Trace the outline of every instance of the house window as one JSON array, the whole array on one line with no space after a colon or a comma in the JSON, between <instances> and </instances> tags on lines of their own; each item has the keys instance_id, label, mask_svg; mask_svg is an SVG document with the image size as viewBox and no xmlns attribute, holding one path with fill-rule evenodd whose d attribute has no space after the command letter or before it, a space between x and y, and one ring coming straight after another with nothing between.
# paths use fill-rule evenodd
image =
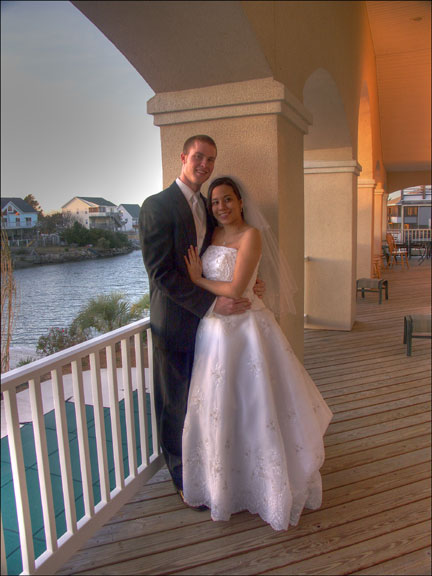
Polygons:
<instances>
[{"instance_id":1,"label":"house window","mask_svg":"<svg viewBox=\"0 0 432 576\"><path fill-rule=\"evenodd\" d=\"M31 222L32 223L31 217L26 217L25 222L26 220L26 226L31 226Z\"/></svg>"},{"instance_id":2,"label":"house window","mask_svg":"<svg viewBox=\"0 0 432 576\"><path fill-rule=\"evenodd\" d=\"M408 216L417 216L418 210L418 208L416 207L405 207L405 215Z\"/></svg>"}]
</instances>

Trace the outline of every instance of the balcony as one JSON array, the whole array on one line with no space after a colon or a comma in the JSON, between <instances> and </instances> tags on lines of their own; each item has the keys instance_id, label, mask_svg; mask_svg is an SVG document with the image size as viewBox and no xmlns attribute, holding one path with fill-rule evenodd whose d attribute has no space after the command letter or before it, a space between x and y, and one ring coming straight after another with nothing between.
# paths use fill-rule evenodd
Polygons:
<instances>
[{"instance_id":1,"label":"balcony","mask_svg":"<svg viewBox=\"0 0 432 576\"><path fill-rule=\"evenodd\" d=\"M28 229L33 228L37 226L37 222L19 222L7 221L3 220L2 226L6 229L11 229L15 230L20 229Z\"/></svg>"},{"instance_id":2,"label":"balcony","mask_svg":"<svg viewBox=\"0 0 432 576\"><path fill-rule=\"evenodd\" d=\"M305 335L305 365L335 414L326 436L326 461L323 468L323 504L320 510L304 512L298 525L285 532L275 532L257 517L245 512L235 515L230 522L212 522L208 512L194 512L183 505L162 469L149 484L148 479L163 464L157 450L149 449L138 466L132 465L129 476L118 475L112 491L106 478L102 501L92 507L89 480L81 483L87 487L86 515L75 523L67 451L63 390L68 375L61 375L61 366L71 362L76 418L82 431L87 429L83 419L85 400L80 373L86 373L85 356L89 355L91 388L95 395L94 410L102 421L101 381L106 378L111 395L109 421L117 422L115 380L121 373L129 419L127 452L133 463L133 393L141 391L140 418L145 419L144 390L151 404L151 357L146 378L145 358L140 335L147 327L145 320L43 360L5 375L2 386L8 406L8 422L17 451L14 479L20 513L21 548L31 547L31 536L18 442L15 387L28 379L36 431L41 421L39 379L49 369L52 376L60 451L63 459L65 500L71 504L67 532L56 541L54 525L46 496L45 523L50 550L33 563L31 549L24 552L26 571L43 573L150 574L427 574L430 567L430 340L414 340L412 357L407 356L402 342L404 314L430 313L430 259L419 266L413 259L409 270L398 267L383 272L389 283L389 300L379 305L377 294L367 294L364 300L358 297L357 318L352 332L306 330ZM90 475L85 456L85 434L81 434L83 476ZM135 429L151 431L154 420L150 409L150 423L135 422ZM106 373L98 365L99 351L106 350ZM103 426L99 425L98 455L103 453ZM116 475L123 458L117 441ZM46 463L39 473L48 487ZM96 466L104 479L104 456ZM119 341L121 349L116 364L114 347ZM39 448L38 464L44 462L43 450ZM78 546L81 550L65 560Z\"/></svg>"}]
</instances>

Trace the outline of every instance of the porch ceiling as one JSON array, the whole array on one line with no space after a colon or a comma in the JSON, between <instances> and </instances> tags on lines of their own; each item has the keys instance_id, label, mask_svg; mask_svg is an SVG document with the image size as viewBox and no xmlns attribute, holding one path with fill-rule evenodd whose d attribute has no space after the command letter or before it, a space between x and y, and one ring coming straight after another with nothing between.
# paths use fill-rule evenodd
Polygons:
<instances>
[{"instance_id":1,"label":"porch ceiling","mask_svg":"<svg viewBox=\"0 0 432 576\"><path fill-rule=\"evenodd\" d=\"M383 160L386 171L419 170L430 170L431 162L431 1L366 1L372 36L376 57Z\"/></svg>"}]
</instances>

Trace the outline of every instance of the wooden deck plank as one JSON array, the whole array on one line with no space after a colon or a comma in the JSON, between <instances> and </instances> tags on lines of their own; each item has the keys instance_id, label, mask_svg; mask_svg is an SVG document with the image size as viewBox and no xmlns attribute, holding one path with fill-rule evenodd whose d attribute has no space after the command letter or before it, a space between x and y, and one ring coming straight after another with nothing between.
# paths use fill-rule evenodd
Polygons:
<instances>
[{"instance_id":1,"label":"wooden deck plank","mask_svg":"<svg viewBox=\"0 0 432 576\"><path fill-rule=\"evenodd\" d=\"M387 561L395 556L417 550L421 546L426 546L430 543L430 539L425 533L427 522L420 524L416 524L375 538L372 546L369 539L352 546L348 546L327 554L323 554L305 561L285 566L276 570L266 571L265 574L304 575L314 575L318 573L322 575L332 575L343 572L348 574L350 570L360 567L368 567L373 563Z\"/></svg>"},{"instance_id":2,"label":"wooden deck plank","mask_svg":"<svg viewBox=\"0 0 432 576\"><path fill-rule=\"evenodd\" d=\"M403 315L430 312L430 261L406 271L396 270L384 271L389 283L389 300L379 305L373 295L357 301L357 318L352 332L305 330L305 365L335 414L325 438L326 458L322 471L323 485L323 503L318 511L304 511L298 526L276 533L257 516L244 512L234 515L230 522L212 522L208 512L199 513L183 506L170 481L143 487L128 504L87 543L85 547L65 564L59 574L335 574L430 574L430 484L431 462L430 431L430 365L431 357L430 340L416 340L413 344L413 356L407 357L403 339Z\"/></svg>"},{"instance_id":3,"label":"wooden deck plank","mask_svg":"<svg viewBox=\"0 0 432 576\"><path fill-rule=\"evenodd\" d=\"M289 571L289 564L311 558L319 559L321 555L331 550L338 550L350 545L369 539L376 538L383 535L419 523L424 530L430 517L429 505L431 500L423 500L398 508L399 515L395 510L390 510L335 527L310 533L307 538L290 538L288 536L278 543L256 548L240 554L239 549L240 542L230 542L227 554L233 554L223 560L207 563L208 555L212 553L209 549L206 555L198 557L193 556L193 561L202 561L195 567L180 571L175 569L181 562L180 558L175 559L174 569L171 573L192 575L197 574L221 574L225 575L234 574L259 574L283 566L282 574L300 574L297 570ZM189 560L185 560L191 564L191 551L189 550ZM254 546L258 545L255 539Z\"/></svg>"},{"instance_id":4,"label":"wooden deck plank","mask_svg":"<svg viewBox=\"0 0 432 576\"><path fill-rule=\"evenodd\" d=\"M430 540L428 546L410 553L399 556L385 562L378 564L374 564L368 568L356 572L351 574L358 576L363 575L377 576L390 574L395 576L399 575L414 576L428 576L432 574Z\"/></svg>"}]
</instances>

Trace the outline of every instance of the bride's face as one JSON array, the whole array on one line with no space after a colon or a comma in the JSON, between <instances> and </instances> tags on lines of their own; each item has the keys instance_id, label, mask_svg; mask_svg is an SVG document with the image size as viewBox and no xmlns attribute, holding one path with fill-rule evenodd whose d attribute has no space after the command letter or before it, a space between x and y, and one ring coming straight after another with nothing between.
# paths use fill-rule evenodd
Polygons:
<instances>
[{"instance_id":1,"label":"bride's face","mask_svg":"<svg viewBox=\"0 0 432 576\"><path fill-rule=\"evenodd\" d=\"M241 211L242 209L242 201L236 195L233 189L229 185L223 184L213 189L211 201L212 212L219 225L224 226L228 224L240 224L243 220Z\"/></svg>"}]
</instances>

